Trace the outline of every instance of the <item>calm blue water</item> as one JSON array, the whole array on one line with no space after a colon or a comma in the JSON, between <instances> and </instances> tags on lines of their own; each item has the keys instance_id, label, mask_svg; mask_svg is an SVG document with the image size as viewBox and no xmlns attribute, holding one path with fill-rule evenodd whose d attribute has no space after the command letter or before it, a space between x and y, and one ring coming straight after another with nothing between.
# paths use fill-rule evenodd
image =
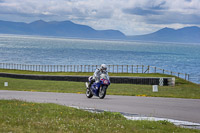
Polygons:
<instances>
[{"instance_id":1,"label":"calm blue water","mask_svg":"<svg viewBox=\"0 0 200 133\"><path fill-rule=\"evenodd\" d=\"M171 71L190 74L190 78L192 82L200 83L200 44L179 44L175 43L145 42L136 42L114 41L91 40L71 39L54 38L44 37L25 36L11 35L0 35L0 63L32 64L36 64L40 65L44 64L49 65L88 65L86 64L97 65L103 63L109 64L132 65L147 65L159 67Z\"/></svg>"}]
</instances>

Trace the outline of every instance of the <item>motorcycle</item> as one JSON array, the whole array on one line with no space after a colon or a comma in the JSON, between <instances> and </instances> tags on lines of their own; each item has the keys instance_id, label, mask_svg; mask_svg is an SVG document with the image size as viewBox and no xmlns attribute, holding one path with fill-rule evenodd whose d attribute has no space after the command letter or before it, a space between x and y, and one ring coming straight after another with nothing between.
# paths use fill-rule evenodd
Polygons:
<instances>
[{"instance_id":1,"label":"motorcycle","mask_svg":"<svg viewBox=\"0 0 200 133\"><path fill-rule=\"evenodd\" d=\"M94 95L100 98L101 99L103 99L105 97L107 89L110 84L110 80L108 78L106 74L101 74L100 77L100 82L94 82L89 89L88 84L88 82L86 82L86 95L88 98L92 98L93 96ZM91 82L92 78L92 76L88 78L89 82Z\"/></svg>"}]
</instances>

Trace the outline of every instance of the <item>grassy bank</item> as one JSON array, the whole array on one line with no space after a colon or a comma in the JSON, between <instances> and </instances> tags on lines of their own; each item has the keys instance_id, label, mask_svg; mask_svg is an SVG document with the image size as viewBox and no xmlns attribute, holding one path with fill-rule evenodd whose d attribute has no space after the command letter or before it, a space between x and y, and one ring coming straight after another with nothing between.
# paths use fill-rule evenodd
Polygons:
<instances>
[{"instance_id":1,"label":"grassy bank","mask_svg":"<svg viewBox=\"0 0 200 133\"><path fill-rule=\"evenodd\" d=\"M195 130L182 128L176 126L168 122L164 121L153 122L147 121L138 121L126 120L123 116L118 113L102 112L104 113L92 113L85 111L63 106L54 104L47 104L31 103L13 100L0 100L0 132L21 132L19 133L28 132L94 132L98 133L107 132L120 132L120 133L124 132L128 133L129 132L136 132L140 133L147 132L151 133L151 132L155 133L166 132L166 133L171 132L178 132L182 133L195 132L200 132L199 130Z\"/></svg>"},{"instance_id":2,"label":"grassy bank","mask_svg":"<svg viewBox=\"0 0 200 133\"><path fill-rule=\"evenodd\" d=\"M176 86L172 87L173 86L159 86L159 92L153 93L152 90L152 86L150 85L144 85L122 84L111 84L108 89L107 94L112 95L121 95L136 96L165 97L186 98L193 98L200 99L200 86L196 84L192 83L176 77ZM4 78L0 77L0 90L4 90L35 91L49 92L53 92L74 93L85 93L85 84L82 82L76 82L60 81L56 81L34 80L18 79L10 78ZM1 70L0 68L0 72L27 74L35 74L62 75L92 75L92 73L56 73L34 72L27 71L9 70ZM122 74L118 74L110 73L110 76L128 76L149 77L170 77L170 75L156 74L128 74L124 73ZM4 82L8 82L9 85L6 87L2 86Z\"/></svg>"}]
</instances>

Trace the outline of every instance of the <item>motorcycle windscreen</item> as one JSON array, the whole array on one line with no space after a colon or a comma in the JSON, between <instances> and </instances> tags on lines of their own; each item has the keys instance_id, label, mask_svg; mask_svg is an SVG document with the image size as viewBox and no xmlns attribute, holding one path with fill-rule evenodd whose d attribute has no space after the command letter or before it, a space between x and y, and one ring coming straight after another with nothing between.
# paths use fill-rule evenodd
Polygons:
<instances>
[{"instance_id":1,"label":"motorcycle windscreen","mask_svg":"<svg viewBox=\"0 0 200 133\"><path fill-rule=\"evenodd\" d=\"M101 74L100 77L100 79L106 79L107 81L108 78L106 74Z\"/></svg>"}]
</instances>

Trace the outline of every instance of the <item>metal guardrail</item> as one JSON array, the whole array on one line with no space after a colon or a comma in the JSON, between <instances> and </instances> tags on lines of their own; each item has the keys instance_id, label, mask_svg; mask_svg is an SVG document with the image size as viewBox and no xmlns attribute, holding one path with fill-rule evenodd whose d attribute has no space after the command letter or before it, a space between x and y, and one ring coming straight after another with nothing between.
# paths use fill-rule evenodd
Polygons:
<instances>
[{"instance_id":1,"label":"metal guardrail","mask_svg":"<svg viewBox=\"0 0 200 133\"><path fill-rule=\"evenodd\" d=\"M50 72L94 72L96 68L98 68L101 66L99 65L36 65L22 64L4 63L0 63L0 69L5 69L24 70L31 71ZM189 81L189 74L185 73L174 72L172 71L167 70L152 66L140 65L108 65L108 72L115 73L158 73L171 75L179 77Z\"/></svg>"}]
</instances>

